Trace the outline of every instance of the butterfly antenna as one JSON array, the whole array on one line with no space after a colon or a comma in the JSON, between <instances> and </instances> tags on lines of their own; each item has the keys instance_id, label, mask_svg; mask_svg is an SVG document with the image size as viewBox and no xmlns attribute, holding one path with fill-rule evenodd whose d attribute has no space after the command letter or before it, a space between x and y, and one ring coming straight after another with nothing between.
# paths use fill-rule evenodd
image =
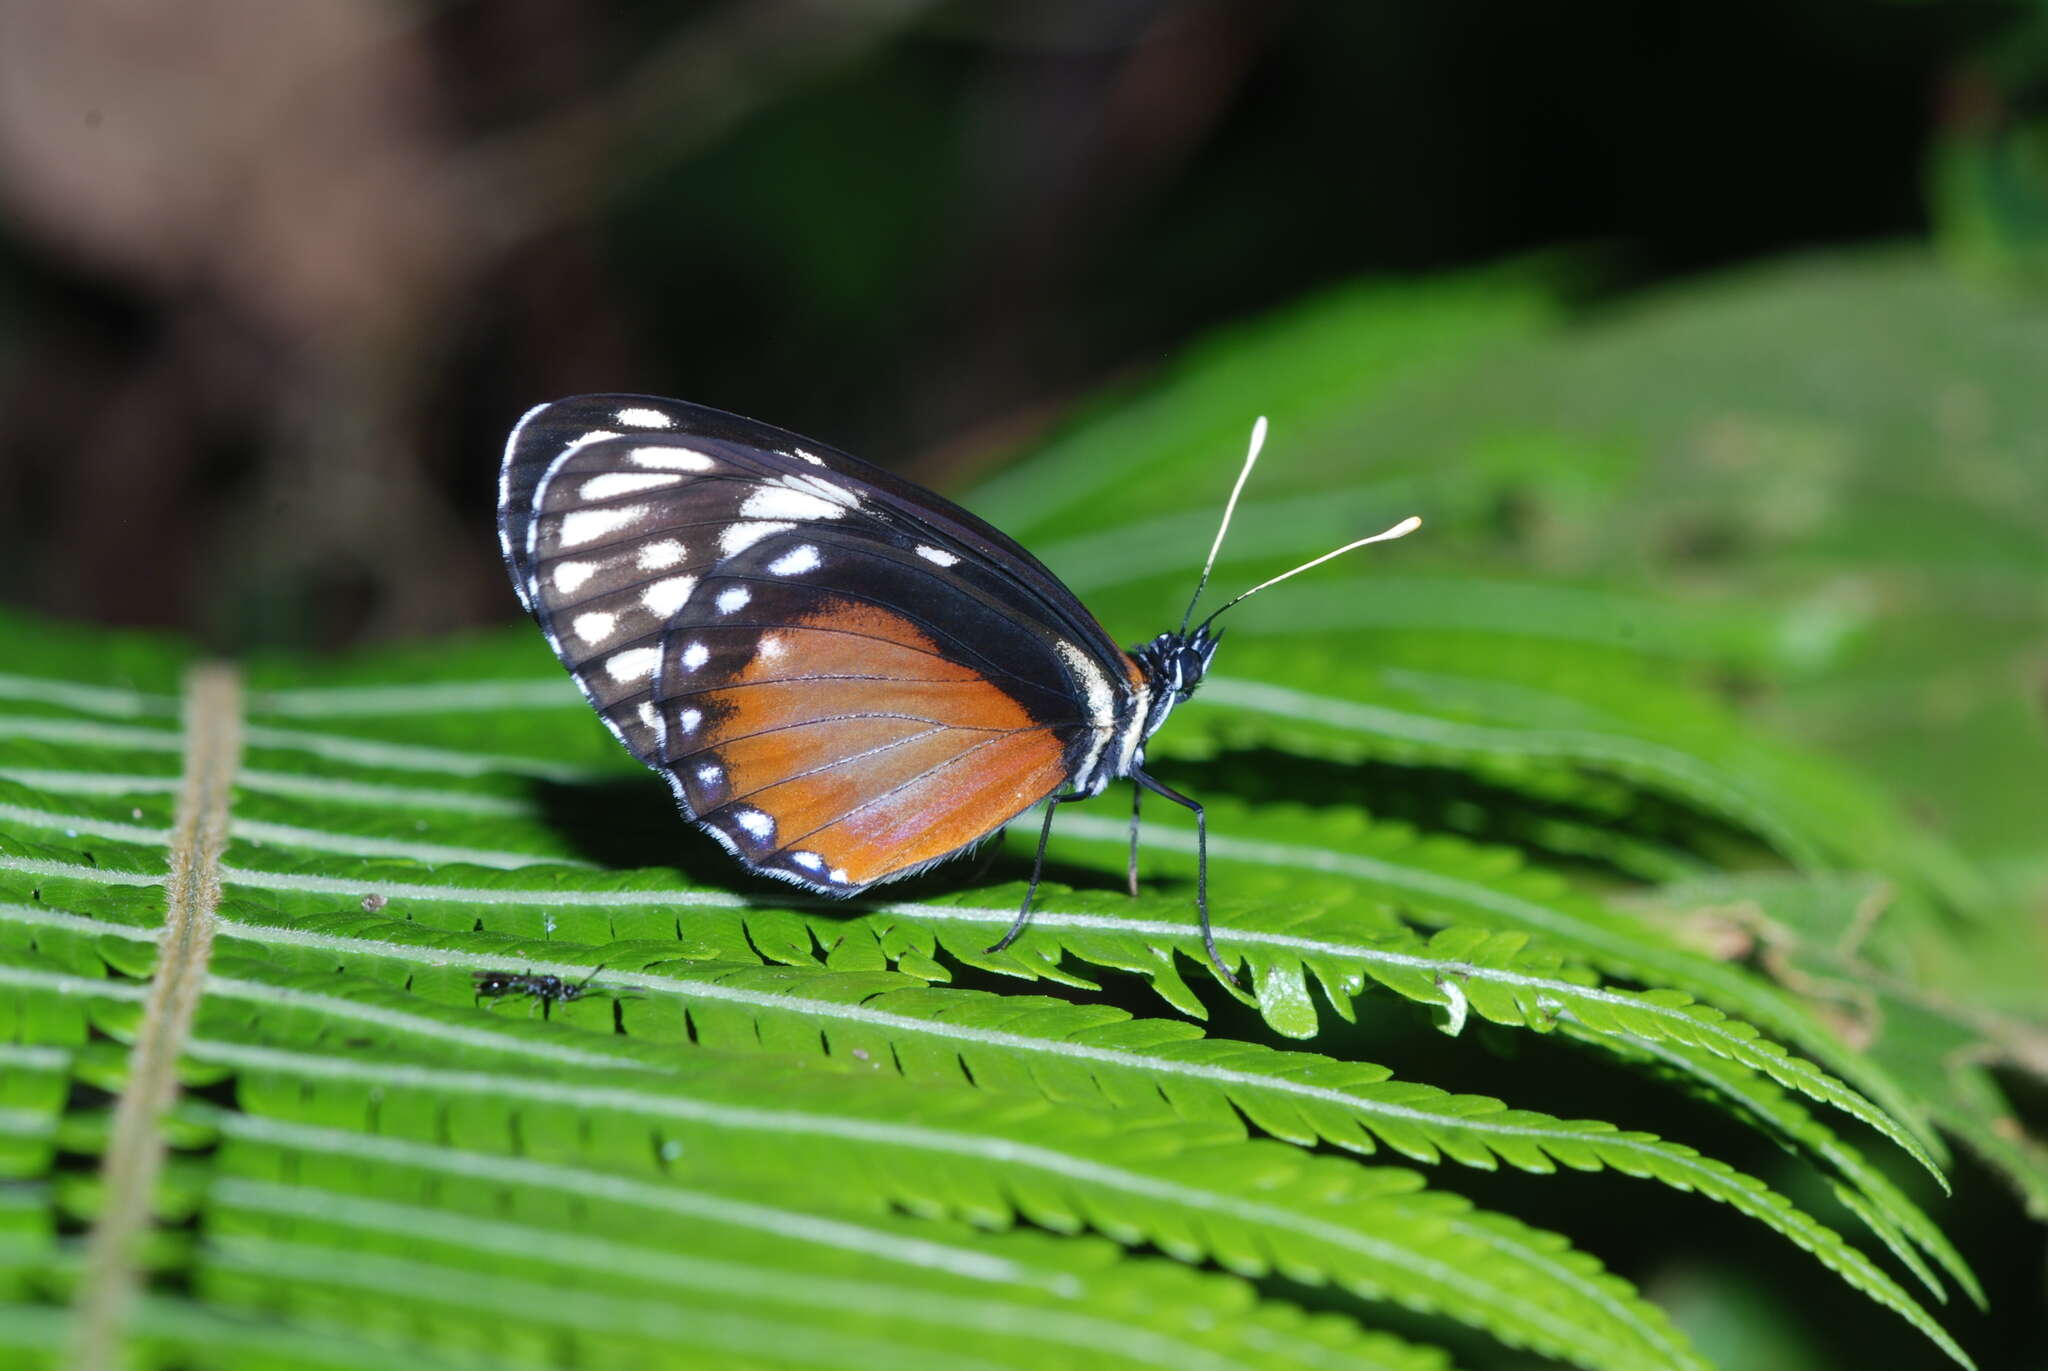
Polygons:
<instances>
[{"instance_id":1,"label":"butterfly antenna","mask_svg":"<svg viewBox=\"0 0 2048 1371\"><path fill-rule=\"evenodd\" d=\"M1394 540L1405 536L1420 526L1422 521L1419 516L1410 516L1382 532L1349 543L1260 583L1234 597L1202 621L1203 628L1221 614L1254 594L1356 549L1370 544Z\"/></svg>"},{"instance_id":2,"label":"butterfly antenna","mask_svg":"<svg viewBox=\"0 0 2048 1371\"><path fill-rule=\"evenodd\" d=\"M1266 416L1259 416L1253 427L1247 457L1229 497L1222 519L1194 593L1185 612L1179 632L1184 636L1193 611L1200 599L1212 571L1241 493L1261 452L1267 434L1268 422Z\"/></svg>"}]
</instances>

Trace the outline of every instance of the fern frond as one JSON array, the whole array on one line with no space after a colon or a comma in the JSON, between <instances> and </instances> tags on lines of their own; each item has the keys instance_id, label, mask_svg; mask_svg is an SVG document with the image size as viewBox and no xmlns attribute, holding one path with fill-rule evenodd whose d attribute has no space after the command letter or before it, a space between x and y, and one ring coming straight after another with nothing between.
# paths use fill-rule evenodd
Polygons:
<instances>
[{"instance_id":1,"label":"fern frond","mask_svg":"<svg viewBox=\"0 0 2048 1371\"><path fill-rule=\"evenodd\" d=\"M1834 1183L1834 1193L1937 1298L1946 1299L1945 1290L1920 1259L1920 1252L1933 1257L1981 1309L1987 1303L1980 1283L1961 1255L1921 1209L1854 1148L1845 1143L1790 1094L1765 1079L1695 1047L1674 1041L1637 1040L1634 1046L1645 1063L1662 1067L1672 1079L1738 1108L1753 1121L1779 1134L1787 1146L1803 1150L1828 1166L1841 1180ZM1587 1039L1591 1046L1626 1053L1629 1045L1617 1040ZM1574 1024L1565 1030L1574 1037L1581 1032Z\"/></svg>"},{"instance_id":2,"label":"fern frond","mask_svg":"<svg viewBox=\"0 0 2048 1371\"><path fill-rule=\"evenodd\" d=\"M711 1293L814 1331L937 1337L940 1351L985 1328L1001 1365L1074 1365L1093 1347L1114 1366L1348 1366L1414 1371L1443 1366L1442 1356L1330 1316L1310 1320L1285 1303L1257 1301L1243 1281L1126 1254L1106 1243L1055 1239L1025 1231L997 1232L855 1210L778 1205L755 1189L708 1175L680 1181L222 1112L211 1115L225 1142L221 1179L207 1197L217 1228L437 1258L423 1275L430 1290L444 1270L540 1270L567 1287L704 1305ZM508 1190L522 1201L510 1214L501 1203Z\"/></svg>"},{"instance_id":3,"label":"fern frond","mask_svg":"<svg viewBox=\"0 0 2048 1371\"><path fill-rule=\"evenodd\" d=\"M1692 910L1729 911L1755 930L1774 972L1851 1015L1868 1056L1923 1101L1928 1115L2013 1183L2036 1217L2048 1217L2048 1149L2026 1125L1992 1068L2000 1066L2037 1080L2048 1076L2039 1044L2043 1030L2030 1019L2025 925L2012 921L1987 925L1984 936L2015 938L1999 959L2013 961L2022 986L2001 1005L1990 994L1969 998L1914 980L1930 934L1918 926L1898 927L1902 901L1894 890L1873 883L1841 893L1783 873L1746 873L1740 876L1695 877L1644 896L1645 906L1684 919Z\"/></svg>"},{"instance_id":4,"label":"fern frond","mask_svg":"<svg viewBox=\"0 0 2048 1371\"><path fill-rule=\"evenodd\" d=\"M688 1042L715 1049L822 1055L850 1069L890 1069L914 1080L1023 1091L1059 1104L1083 1103L1116 1109L1125 1120L1164 1105L1169 1116L1234 1127L1239 1113L1273 1137L1303 1145L1325 1142L1367 1154L1380 1143L1428 1165L1445 1159L1491 1169L1499 1160L1528 1171L1617 1169L1724 1202L1793 1240L1869 1296L1923 1325L1926 1320L1897 1287L1837 1234L1755 1179L1680 1144L1599 1121L1571 1121L1396 1079L1384 1067L1203 1037L1195 1025L1173 1020L1137 1020L1119 1010L1035 997L930 989L904 977L792 967L675 965L663 975L631 970L630 947L590 949L610 985L645 993L651 1002L622 1007L636 1040ZM1846 1174L1869 1187L1884 1208L1855 1201L1887 1242L1899 1231L1887 1216L1894 1213L1981 1299L1970 1273L1917 1207L1773 1087L1704 1054L1736 1086L1768 1092L1778 1123L1790 1118L1803 1140L1833 1150ZM370 937L310 933L279 939L260 928L232 924L221 931L229 938L279 942L294 964L330 978L340 966L395 954L400 964L451 960L449 948L407 949ZM459 953L457 963L486 967L511 962L566 976L581 974L579 964L539 961L515 945ZM232 999L251 988L228 979L215 992ZM437 1024L417 1029L433 1039L449 1032ZM662 1011L669 1000L685 1008L681 1019Z\"/></svg>"},{"instance_id":5,"label":"fern frond","mask_svg":"<svg viewBox=\"0 0 2048 1371\"><path fill-rule=\"evenodd\" d=\"M1208 1256L1235 1270L1331 1281L1368 1298L1389 1298L1477 1325L1504 1339L1602 1368L1696 1364L1660 1313L1563 1241L1441 1194L1423 1192L1414 1173L1311 1157L1279 1144L1241 1141L1212 1126L1177 1121L1129 1131L1113 1115L1006 1097L993 1109L986 1091L777 1069L759 1060L730 1065L696 1053L686 1074L525 1063L516 1071L424 1065L388 1048L367 1056L326 1038L322 1017L245 1010L209 997L187 1051L200 1064L234 1071L244 1110L253 1115L442 1136L489 1136L511 1127L530 1156L581 1153L632 1120L653 1140L649 1152L779 1194L864 1195L914 1212L952 1215L1003 1228L1023 1217L1059 1232L1089 1226L1126 1242L1146 1241L1186 1260ZM132 985L10 965L0 969L23 1001L110 999L110 1031L136 1002ZM437 1061L475 1056L466 1045L440 1041ZM258 1041L270 1036L318 1046L310 1051Z\"/></svg>"},{"instance_id":6,"label":"fern frond","mask_svg":"<svg viewBox=\"0 0 2048 1371\"><path fill-rule=\"evenodd\" d=\"M1405 907L1440 911L1458 917L1522 924L1610 969L1658 984L1674 984L1732 1006L1827 1061L1850 1070L1864 1088L1889 1103L1891 1117L1912 1119L1900 1088L1841 1047L1800 1005L1760 982L1671 945L1582 899L1566 895L1555 881L1529 878L1505 892L1499 886L1514 879L1500 869L1505 853L1464 856L1456 841L1438 838L1425 845L1402 841L1402 834L1367 834L1346 853L1295 844L1267 844L1218 834L1218 858L1248 859L1338 873L1363 883L1371 896L1398 898ZM302 826L271 826L255 830L275 840L312 836L318 847L356 845L367 855L374 855L380 838L369 834L330 834ZM477 855L476 850L413 841L409 850L419 857ZM1076 836L1106 836L1109 825L1078 814L1067 830ZM1154 836L1161 846L1186 845L1188 835L1163 828ZM1900 1140L1932 1167L1924 1134ZM487 853L493 866L517 867L524 853ZM1861 1116L1887 1132L1898 1132L1873 1110ZM1313 1022L1275 1023L1295 1033L1313 1031ZM1170 997L1186 1009L1193 999L1183 989ZM1461 878L1474 869L1487 872L1484 883ZM972 962L972 949L951 949ZM1268 974L1270 985L1285 986L1278 975ZM1267 995L1268 1006L1281 1002L1282 996ZM1301 823L1301 816L1289 814L1283 822ZM1244 826L1257 831L1249 814ZM1050 927L1051 915L1038 921Z\"/></svg>"},{"instance_id":7,"label":"fern frond","mask_svg":"<svg viewBox=\"0 0 2048 1371\"><path fill-rule=\"evenodd\" d=\"M1564 1015L1592 1030L1694 1043L1852 1115L1889 1137L1939 1177L1940 1169L1912 1133L1841 1081L1758 1034L1755 1028L1673 989L1636 992L1586 985L1583 973L1566 973L1553 956L1526 950L1523 936L1450 928L1425 942L1405 931L1361 938L1323 932L1330 922L1307 910L1262 910L1216 918L1218 944L1253 967L1260 1007L1282 1032L1312 1033L1315 1019L1303 977L1311 969L1335 1003L1362 991L1366 978L1411 999L1460 1011L1467 1006L1492 1022L1543 1029ZM590 933L608 923L614 935L636 936L613 909L695 906L691 935L746 957L739 949L788 949L782 960L810 960L813 942L827 946L841 938L839 920L765 910L738 918L714 913L750 903L728 892L682 888L670 873L604 873L593 876L546 868L443 868L433 881L390 881L369 858L349 863L350 876L320 875L317 862L289 870L263 870L232 864L248 858L238 844L222 874L232 889L271 892L287 907L350 893L423 904L490 905L501 911L484 926L508 934L562 933L578 941L613 941ZM1008 925L1014 910L938 902L886 905L866 918L879 951L907 945L929 957L941 947L960 962L1006 972L1057 976L1056 951L1099 965L1142 971L1181 1008L1200 1007L1172 967L1174 951L1190 952L1196 934L1191 925L1072 908L1126 909L1129 902L1070 894L1060 908L1049 895L1023 940L993 957L984 950L991 931ZM0 874L12 869L51 880L144 885L161 880L162 858L142 848L101 842L92 866L28 854L32 849L0 840ZM680 936L672 914L657 926Z\"/></svg>"},{"instance_id":8,"label":"fern frond","mask_svg":"<svg viewBox=\"0 0 2048 1371\"><path fill-rule=\"evenodd\" d=\"M654 997L646 1006L629 1002L635 1040L693 1042L716 1049L824 1054L848 1067L889 1065L915 1081L1023 1091L1054 1104L1109 1106L1127 1129L1146 1113L1240 1135L1236 1109L1276 1137L1303 1143L1322 1141L1369 1153L1376 1139L1427 1163L1445 1156L1489 1168L1499 1159L1529 1170L1618 1168L1728 1203L1804 1247L1849 1283L1938 1338L1943 1335L1909 1297L1839 1236L1753 1178L1679 1145L1598 1122L1567 1122L1498 1102L1390 1080L1384 1068L1203 1038L1190 1024L1135 1020L1117 1011L1040 999L924 989L902 977L754 967L682 967L670 975L607 970L607 988L631 988ZM317 1032L321 1023L349 1023L353 1038L390 1036L413 1053L480 1049L557 1066L676 1066L597 1038L588 1049L408 1013L401 1002L309 991L223 962L209 986L214 1000L262 1016L288 1012ZM340 992L333 970L372 959L396 961L410 971L426 963L489 966L514 962L561 975L579 975L578 965L540 963L502 940L459 954L392 941L227 923L220 934L283 954L317 985ZM615 948L591 950L608 968L629 965ZM404 937L416 931L384 923L379 931ZM671 999L685 1009L681 1018L663 1010Z\"/></svg>"},{"instance_id":9,"label":"fern frond","mask_svg":"<svg viewBox=\"0 0 2048 1371\"><path fill-rule=\"evenodd\" d=\"M1866 1058L1848 1050L1800 1001L1760 978L1681 946L1657 928L1573 891L1554 874L1530 870L1511 850L1479 847L1442 834L1422 838L1403 825L1381 825L1353 812L1321 813L1300 805L1247 807L1227 800L1211 804L1210 854L1218 866L1281 867L1342 877L1375 902L1393 904L1418 922L1516 930L1612 976L1678 989L1778 1036L1848 1077L1902 1122L1915 1118L1906 1090ZM1064 814L1056 834L1066 840L1123 844L1126 827L1095 814ZM1192 855L1193 829L1150 819L1144 835L1148 850ZM1296 835L1284 843L1248 836L1268 832Z\"/></svg>"},{"instance_id":10,"label":"fern frond","mask_svg":"<svg viewBox=\"0 0 2048 1371\"><path fill-rule=\"evenodd\" d=\"M1091 1227L1125 1242L1145 1241L1186 1260L1208 1257L1247 1275L1275 1270L1441 1313L1507 1340L1600 1368L1697 1364L1660 1313L1561 1239L1420 1188L1414 1173L1313 1158L1277 1144L1229 1141L1170 1127L1126 1133L1108 1116L1008 1098L995 1108L983 1092L890 1086L890 1082L699 1059L685 1077L579 1069L571 1078L531 1065L516 1072L420 1065L382 1053L375 1061L235 1041L209 1031L191 1045L198 1060L236 1070L245 1109L258 1114L407 1127L456 1106L470 1119L459 1132L516 1127L534 1154L581 1151L577 1130L550 1126L552 1118L636 1120L693 1171L710 1168L784 1195L870 1194L914 1213L948 1215L1003 1228L1023 1217L1059 1232Z\"/></svg>"},{"instance_id":11,"label":"fern frond","mask_svg":"<svg viewBox=\"0 0 2048 1371\"><path fill-rule=\"evenodd\" d=\"M326 973L387 961L410 980L422 967L519 965L570 978L603 964L607 983L685 1005L684 1021L630 1006L634 1038L682 1040L737 1050L765 1047L890 1066L914 1077L1010 1083L1061 1100L1091 1100L1130 1109L1160 1095L1183 1117L1232 1119L1234 1109L1277 1138L1371 1152L1377 1141L1428 1165L1443 1158L1490 1169L1498 1159L1531 1171L1611 1165L1693 1189L1767 1219L1774 1198L1760 1207L1749 1177L1698 1174L1721 1166L1681 1146L1593 1121L1564 1121L1481 1097L1451 1095L1425 1085L1395 1082L1383 1067L1204 1037L1193 1023L1135 1019L1119 1010L1032 997L925 991L922 982L887 974L824 970L811 963L773 967L670 964L660 976L632 967L664 952L658 945L621 944L588 950L586 962L559 962L529 944L482 934L421 946L416 928L364 914L283 929L260 924L225 922L220 934L302 970ZM1691 1073L1833 1167L1889 1216L1981 1298L1970 1272L1918 1206L1768 1080L1727 1060L1671 1040L1620 1039L1616 1051L1685 1063Z\"/></svg>"},{"instance_id":12,"label":"fern frond","mask_svg":"<svg viewBox=\"0 0 2048 1371\"><path fill-rule=\"evenodd\" d=\"M1122 523L1135 516L1189 505L1188 476L1241 449L1251 414L1267 413L1279 431L1295 433L1301 441L1345 427L1361 403L1527 336L1558 315L1558 291L1550 267L1518 263L1420 283L1374 282L1351 285L1226 330L1174 359L1154 384L1056 437L1027 464L984 481L973 500L976 508L1031 546ZM1214 520L1210 508L1192 543L1205 540Z\"/></svg>"}]
</instances>

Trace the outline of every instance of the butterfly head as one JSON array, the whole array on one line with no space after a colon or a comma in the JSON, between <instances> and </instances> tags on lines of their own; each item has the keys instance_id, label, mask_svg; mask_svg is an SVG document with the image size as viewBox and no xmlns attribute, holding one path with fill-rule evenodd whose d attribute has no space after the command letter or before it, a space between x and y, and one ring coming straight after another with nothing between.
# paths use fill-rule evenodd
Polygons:
<instances>
[{"instance_id":1,"label":"butterfly head","mask_svg":"<svg viewBox=\"0 0 2048 1371\"><path fill-rule=\"evenodd\" d=\"M1148 739L1163 723L1173 708L1189 699L1206 674L1223 634L1204 625L1189 631L1169 631L1134 649L1132 654L1149 688L1148 712L1140 736Z\"/></svg>"}]
</instances>

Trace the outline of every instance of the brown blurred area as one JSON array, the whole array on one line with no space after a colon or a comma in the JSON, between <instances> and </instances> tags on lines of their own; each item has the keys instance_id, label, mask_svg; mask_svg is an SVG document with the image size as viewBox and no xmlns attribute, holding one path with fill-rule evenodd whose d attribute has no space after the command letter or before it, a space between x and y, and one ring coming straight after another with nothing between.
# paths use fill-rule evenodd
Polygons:
<instances>
[{"instance_id":1,"label":"brown blurred area","mask_svg":"<svg viewBox=\"0 0 2048 1371\"><path fill-rule=\"evenodd\" d=\"M750 412L946 484L997 460L1094 385L1141 372L1198 330L1351 274L1426 270L1569 240L1625 243L1629 273L1652 278L1803 242L1910 231L1934 74L1958 23L1941 7L1888 6L1849 30L1824 6L1589 5L1545 18L1477 0L1426 7L1116 0L966 5L914 0L751 0L664 6L519 0L403 5L370 0L0 0L0 600L61 616L196 631L220 645L327 645L490 623L513 613L488 527L496 444L527 405L586 389L646 390ZM1734 54L1746 75L1740 109L1719 98Z\"/></svg>"},{"instance_id":2,"label":"brown blurred area","mask_svg":"<svg viewBox=\"0 0 2048 1371\"><path fill-rule=\"evenodd\" d=\"M502 582L450 488L459 477L488 481L484 454L450 440L464 394L458 375L481 313L495 314L502 365L485 402L608 385L637 368L590 235L613 145L659 135L679 154L745 108L757 55L764 83L846 60L911 16L918 6L749 6L706 18L615 86L596 81L592 10L576 4L521 4L453 16L362 0L280 5L268 0L88 0L0 8L0 161L19 230L94 297L76 319L56 319L7 373L9 504L46 510L30 597L58 613L121 622L184 625L207 605L275 639L424 633L503 615ZM706 60L736 67L707 82Z\"/></svg>"}]
</instances>

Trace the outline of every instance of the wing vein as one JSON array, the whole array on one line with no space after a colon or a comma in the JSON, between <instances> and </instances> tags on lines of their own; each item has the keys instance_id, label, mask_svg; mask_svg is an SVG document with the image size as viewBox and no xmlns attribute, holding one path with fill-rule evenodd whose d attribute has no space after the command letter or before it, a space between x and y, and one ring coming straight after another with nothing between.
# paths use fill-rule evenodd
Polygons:
<instances>
[{"instance_id":1,"label":"wing vein","mask_svg":"<svg viewBox=\"0 0 2048 1371\"><path fill-rule=\"evenodd\" d=\"M1001 735L978 741L950 758L927 769L841 813L828 822L784 842L767 855L778 856L817 833L873 808L908 788L922 782L937 773L959 764L974 753L1003 740ZM1005 730L1003 734L1032 731L1028 730Z\"/></svg>"},{"instance_id":2,"label":"wing vein","mask_svg":"<svg viewBox=\"0 0 2048 1371\"><path fill-rule=\"evenodd\" d=\"M843 765L868 759L891 750L928 739L938 734L953 731L949 725L937 725L931 728L881 745L767 782L743 793L731 795L719 806L747 801L757 795L785 784L817 775Z\"/></svg>"},{"instance_id":3,"label":"wing vein","mask_svg":"<svg viewBox=\"0 0 2048 1371\"><path fill-rule=\"evenodd\" d=\"M985 733L998 737L1037 731L1038 725L1012 729L985 728L907 714L867 712L835 715L773 726L705 742L690 752L679 754L672 760L664 759L663 767L673 767L688 759L693 758L735 742L793 729L871 719L895 719L966 732Z\"/></svg>"}]
</instances>

